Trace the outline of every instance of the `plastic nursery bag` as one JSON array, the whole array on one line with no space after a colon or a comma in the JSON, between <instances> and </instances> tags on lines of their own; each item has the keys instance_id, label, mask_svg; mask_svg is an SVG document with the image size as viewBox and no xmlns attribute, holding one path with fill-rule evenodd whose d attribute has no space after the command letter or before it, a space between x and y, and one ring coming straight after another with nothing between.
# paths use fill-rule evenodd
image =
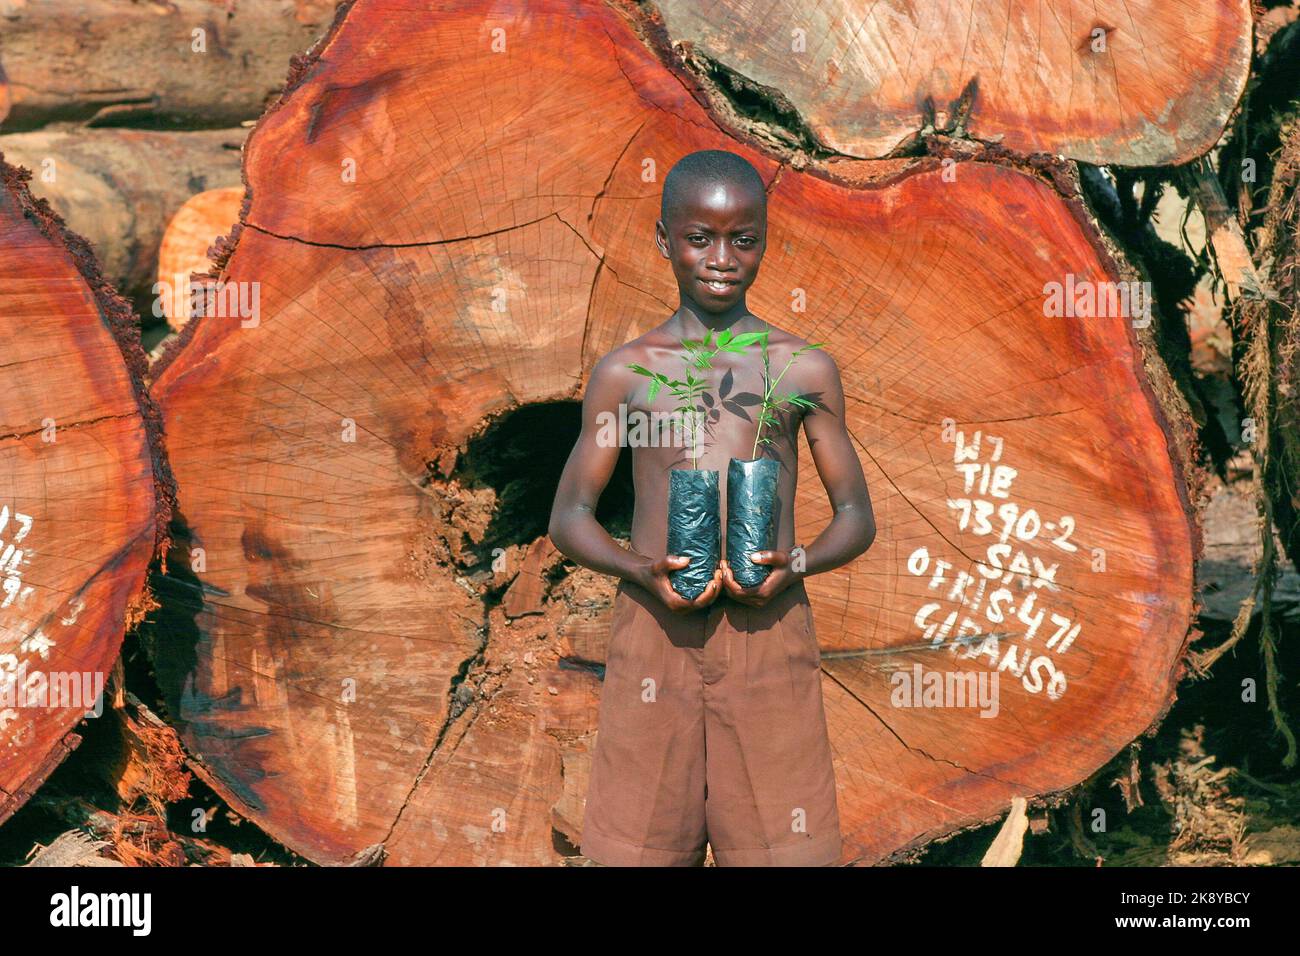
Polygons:
<instances>
[{"instance_id":1,"label":"plastic nursery bag","mask_svg":"<svg viewBox=\"0 0 1300 956\"><path fill-rule=\"evenodd\" d=\"M748 588L760 585L771 571L770 566L754 564L750 559L751 553L771 549L776 492L780 462L772 457L746 461L732 457L728 467L728 514L726 536L726 555L733 577L740 586Z\"/></svg>"},{"instance_id":2,"label":"plastic nursery bag","mask_svg":"<svg viewBox=\"0 0 1300 956\"><path fill-rule=\"evenodd\" d=\"M719 472L715 471L674 469L669 472L670 480L667 522L667 553L687 557L691 562L685 567L670 573L673 589L686 600L693 600L701 594L712 580L720 558Z\"/></svg>"}]
</instances>

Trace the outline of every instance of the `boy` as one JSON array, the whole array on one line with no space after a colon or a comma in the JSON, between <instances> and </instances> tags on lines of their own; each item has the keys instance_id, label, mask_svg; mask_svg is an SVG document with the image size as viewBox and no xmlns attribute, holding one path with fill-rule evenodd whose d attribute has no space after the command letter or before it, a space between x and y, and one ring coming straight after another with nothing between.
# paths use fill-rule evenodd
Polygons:
<instances>
[{"instance_id":1,"label":"boy","mask_svg":"<svg viewBox=\"0 0 1300 956\"><path fill-rule=\"evenodd\" d=\"M645 380L626 367L633 363L683 379L681 339L703 340L708 333L766 331L773 377L806 341L762 322L746 309L746 296L765 250L766 191L755 168L736 154L710 149L682 157L665 179L655 241L677 278L681 305L661 326L605 355L592 371L584 399L582 430L558 486L548 531L557 548L576 563L619 577L581 843L583 855L604 865L701 865L708 842L718 865L829 865L842 855L834 774L823 708L819 651L803 577L843 565L870 547L876 531L864 475L845 428L842 388L836 364L822 349L805 352L787 371L780 387L818 402L815 411L788 407L763 433L775 441L759 449L780 459L773 549L750 557L773 568L759 586L742 590L723 558L704 592L689 602L673 591L669 575L689 559L665 554L669 469L692 467L691 452L657 439L633 450L635 497L631 550L622 549L594 519L594 510L619 457L619 444L597 441L603 412L617 416L622 401L628 418L670 413L675 402L666 388L650 403ZM725 534L727 460L752 458L763 372L757 346L740 353L719 352L713 359L703 406L714 410L694 468L719 471L721 525ZM801 418L817 469L835 510L832 522L802 553L794 549L793 502L797 476L797 436Z\"/></svg>"}]
</instances>

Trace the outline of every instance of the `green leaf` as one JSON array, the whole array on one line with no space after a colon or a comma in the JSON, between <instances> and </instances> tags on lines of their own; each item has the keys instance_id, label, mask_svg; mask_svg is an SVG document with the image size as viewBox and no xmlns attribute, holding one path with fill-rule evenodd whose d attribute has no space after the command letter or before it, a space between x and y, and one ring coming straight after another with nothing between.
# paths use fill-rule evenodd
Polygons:
<instances>
[{"instance_id":1,"label":"green leaf","mask_svg":"<svg viewBox=\"0 0 1300 956\"><path fill-rule=\"evenodd\" d=\"M628 364L627 367L638 374L650 377L653 377L657 374L651 372L638 364Z\"/></svg>"},{"instance_id":2,"label":"green leaf","mask_svg":"<svg viewBox=\"0 0 1300 956\"><path fill-rule=\"evenodd\" d=\"M725 348L732 339L732 334L730 330L723 330L718 337L718 343L719 347Z\"/></svg>"},{"instance_id":3,"label":"green leaf","mask_svg":"<svg viewBox=\"0 0 1300 956\"><path fill-rule=\"evenodd\" d=\"M661 383L657 380L652 380L649 386L649 401L653 403L661 387Z\"/></svg>"},{"instance_id":4,"label":"green leaf","mask_svg":"<svg viewBox=\"0 0 1300 956\"><path fill-rule=\"evenodd\" d=\"M769 333L765 330L760 332L754 332L744 333L732 339L729 345L725 347L725 351L737 353L741 353L747 348L757 343L766 346L767 337Z\"/></svg>"}]
</instances>

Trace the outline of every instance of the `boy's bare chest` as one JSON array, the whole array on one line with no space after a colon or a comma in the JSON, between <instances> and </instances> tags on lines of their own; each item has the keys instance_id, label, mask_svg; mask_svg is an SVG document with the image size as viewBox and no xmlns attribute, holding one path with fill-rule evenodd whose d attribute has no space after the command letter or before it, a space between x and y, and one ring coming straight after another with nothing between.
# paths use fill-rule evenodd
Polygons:
<instances>
[{"instance_id":1,"label":"boy's bare chest","mask_svg":"<svg viewBox=\"0 0 1300 956\"><path fill-rule=\"evenodd\" d=\"M760 422L764 421L764 382L761 363L750 357L737 357L741 361L719 362L715 356L713 369L690 369L691 374L703 382L692 403L664 388L649 402L647 385L639 383L626 403L626 445L634 449L634 460L646 460L669 467L685 458L681 467L725 470L731 457L748 460L764 453L781 459L788 468L793 468L797 434L804 413L796 407L769 404L761 433L763 444L757 444ZM788 374L768 398L771 403L781 395L799 391ZM676 373L664 372L684 382L685 367Z\"/></svg>"},{"instance_id":2,"label":"boy's bare chest","mask_svg":"<svg viewBox=\"0 0 1300 956\"><path fill-rule=\"evenodd\" d=\"M784 396L807 392L801 371L787 365L790 349L776 349L770 354L769 377L780 379L767 386L761 356L752 350L740 355L723 353L713 356L710 369L688 369L700 383L689 402L665 386L650 400L647 380L640 376L623 402L624 444L631 447L636 504L633 526L633 545L645 553L662 548L669 496L669 477L674 469L696 469L718 472L720 520L727 521L728 471L732 458L747 462L757 457L774 458L780 463L777 482L777 547L789 548L794 534L793 505L798 478L797 437L806 410L781 401ZM686 380L688 371L683 362L665 363L663 354L639 356L641 365L680 382Z\"/></svg>"},{"instance_id":3,"label":"boy's bare chest","mask_svg":"<svg viewBox=\"0 0 1300 956\"><path fill-rule=\"evenodd\" d=\"M715 355L711 368L699 369L681 363L681 367L654 368L669 378L684 383L689 373L696 381L693 393L695 407L716 423L729 415L742 422L750 418L756 425L765 394L765 383L761 361L749 356L737 356L724 360ZM628 400L628 407L643 413L685 413L692 405L686 396L663 386L653 401L649 401L649 382L644 379L638 379ZM798 390L795 376L792 370L786 372L769 398L774 401L784 394Z\"/></svg>"}]
</instances>

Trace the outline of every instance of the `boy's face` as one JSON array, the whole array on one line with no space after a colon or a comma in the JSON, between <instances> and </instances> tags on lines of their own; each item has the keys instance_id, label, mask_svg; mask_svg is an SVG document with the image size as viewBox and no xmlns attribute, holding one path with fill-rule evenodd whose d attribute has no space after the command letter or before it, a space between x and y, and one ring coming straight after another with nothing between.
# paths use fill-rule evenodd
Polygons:
<instances>
[{"instance_id":1,"label":"boy's face","mask_svg":"<svg viewBox=\"0 0 1300 956\"><path fill-rule=\"evenodd\" d=\"M765 247L765 212L762 201L748 191L727 182L720 181L703 184L682 197L684 202L670 222L657 221L656 241L663 255L671 261L681 295L709 313L721 313L743 303L746 291L756 278Z\"/></svg>"}]
</instances>

